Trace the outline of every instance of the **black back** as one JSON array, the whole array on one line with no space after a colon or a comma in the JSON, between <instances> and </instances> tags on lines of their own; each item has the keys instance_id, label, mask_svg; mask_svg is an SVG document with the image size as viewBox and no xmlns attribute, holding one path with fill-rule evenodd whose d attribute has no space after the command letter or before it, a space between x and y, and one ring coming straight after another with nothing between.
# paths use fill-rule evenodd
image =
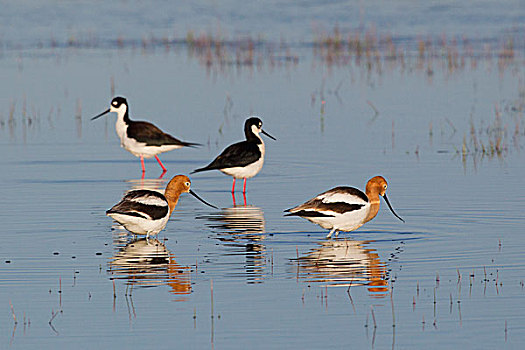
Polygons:
<instances>
[{"instance_id":1,"label":"black back","mask_svg":"<svg viewBox=\"0 0 525 350\"><path fill-rule=\"evenodd\" d=\"M170 135L165 133L157 127L149 122L141 121L128 121L127 136L136 140L140 142L146 143L147 146L177 145L180 146L195 146L199 144L194 143L184 142L175 138Z\"/></svg>"},{"instance_id":2,"label":"black back","mask_svg":"<svg viewBox=\"0 0 525 350\"><path fill-rule=\"evenodd\" d=\"M194 170L193 173L210 170L222 169L236 167L243 167L255 162L259 159L262 155L257 143L250 141L243 141L229 146L206 167Z\"/></svg>"}]
</instances>

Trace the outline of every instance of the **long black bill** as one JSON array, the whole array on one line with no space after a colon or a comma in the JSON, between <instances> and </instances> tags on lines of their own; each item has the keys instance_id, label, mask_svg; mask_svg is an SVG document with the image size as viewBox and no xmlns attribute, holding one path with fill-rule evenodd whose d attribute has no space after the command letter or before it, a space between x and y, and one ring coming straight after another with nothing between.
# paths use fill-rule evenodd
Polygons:
<instances>
[{"instance_id":1,"label":"long black bill","mask_svg":"<svg viewBox=\"0 0 525 350\"><path fill-rule=\"evenodd\" d=\"M262 133L270 138L274 140L276 140L276 138L275 138L263 130L261 130L261 134Z\"/></svg>"},{"instance_id":2,"label":"long black bill","mask_svg":"<svg viewBox=\"0 0 525 350\"><path fill-rule=\"evenodd\" d=\"M99 114L92 118L90 119L93 120L94 120L110 112L110 109L107 109L107 110Z\"/></svg>"},{"instance_id":3,"label":"long black bill","mask_svg":"<svg viewBox=\"0 0 525 350\"><path fill-rule=\"evenodd\" d=\"M193 192L190 188L189 193L202 202L207 205L213 208L218 209L219 209L219 208L207 202L200 197L194 192Z\"/></svg>"},{"instance_id":4,"label":"long black bill","mask_svg":"<svg viewBox=\"0 0 525 350\"><path fill-rule=\"evenodd\" d=\"M383 196L383 197L385 200L389 208L396 217L403 222L405 222L402 218L395 213L386 195L386 192Z\"/></svg>"}]
</instances>

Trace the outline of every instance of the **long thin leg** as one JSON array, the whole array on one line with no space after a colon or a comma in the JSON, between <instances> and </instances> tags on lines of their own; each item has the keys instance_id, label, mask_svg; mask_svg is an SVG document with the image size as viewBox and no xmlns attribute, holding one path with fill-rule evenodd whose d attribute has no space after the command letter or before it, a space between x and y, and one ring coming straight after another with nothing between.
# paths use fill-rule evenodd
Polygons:
<instances>
[{"instance_id":1,"label":"long thin leg","mask_svg":"<svg viewBox=\"0 0 525 350\"><path fill-rule=\"evenodd\" d=\"M237 206L236 205L236 202L234 193L232 191L231 195L232 194L233 207Z\"/></svg>"},{"instance_id":2,"label":"long thin leg","mask_svg":"<svg viewBox=\"0 0 525 350\"><path fill-rule=\"evenodd\" d=\"M231 193L233 194L235 191L235 184L236 180L237 179L233 178L233 183Z\"/></svg>"},{"instance_id":3,"label":"long thin leg","mask_svg":"<svg viewBox=\"0 0 525 350\"><path fill-rule=\"evenodd\" d=\"M244 178L243 193L244 195L246 191L246 184L247 180L248 179Z\"/></svg>"},{"instance_id":4,"label":"long thin leg","mask_svg":"<svg viewBox=\"0 0 525 350\"><path fill-rule=\"evenodd\" d=\"M165 173L167 170L162 163L157 155L155 155L155 157L159 164Z\"/></svg>"},{"instance_id":5,"label":"long thin leg","mask_svg":"<svg viewBox=\"0 0 525 350\"><path fill-rule=\"evenodd\" d=\"M247 206L246 197L245 193L243 192L244 206Z\"/></svg>"},{"instance_id":6,"label":"long thin leg","mask_svg":"<svg viewBox=\"0 0 525 350\"><path fill-rule=\"evenodd\" d=\"M143 156L140 156L142 171L143 175L145 173L145 169L144 160Z\"/></svg>"},{"instance_id":7,"label":"long thin leg","mask_svg":"<svg viewBox=\"0 0 525 350\"><path fill-rule=\"evenodd\" d=\"M337 229L333 228L326 237L327 238L331 238L332 235L336 230ZM336 234L337 236L337 233Z\"/></svg>"}]
</instances>

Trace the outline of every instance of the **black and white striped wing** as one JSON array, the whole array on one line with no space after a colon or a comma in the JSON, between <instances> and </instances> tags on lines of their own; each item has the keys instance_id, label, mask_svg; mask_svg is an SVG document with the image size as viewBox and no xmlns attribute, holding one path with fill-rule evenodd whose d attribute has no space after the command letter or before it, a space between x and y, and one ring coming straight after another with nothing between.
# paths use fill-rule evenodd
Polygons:
<instances>
[{"instance_id":1,"label":"black and white striped wing","mask_svg":"<svg viewBox=\"0 0 525 350\"><path fill-rule=\"evenodd\" d=\"M166 216L169 211L168 203L164 195L158 192L149 190L134 190L127 193L122 200L106 212L107 215L112 214L117 214L140 217L149 220L157 220Z\"/></svg>"},{"instance_id":2,"label":"black and white striped wing","mask_svg":"<svg viewBox=\"0 0 525 350\"><path fill-rule=\"evenodd\" d=\"M359 210L369 203L367 196L361 191L355 188L341 186L329 190L320 194L319 195L300 205L286 210L288 216L293 215L307 217L333 217L339 214L343 214L357 210Z\"/></svg>"}]
</instances>

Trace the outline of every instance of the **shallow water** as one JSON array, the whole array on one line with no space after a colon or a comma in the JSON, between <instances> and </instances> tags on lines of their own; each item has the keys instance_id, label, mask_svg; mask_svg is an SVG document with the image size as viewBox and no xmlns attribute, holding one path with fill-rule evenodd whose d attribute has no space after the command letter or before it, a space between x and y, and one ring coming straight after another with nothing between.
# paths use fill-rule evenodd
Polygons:
<instances>
[{"instance_id":1,"label":"shallow water","mask_svg":"<svg viewBox=\"0 0 525 350\"><path fill-rule=\"evenodd\" d=\"M524 64L520 55L503 67L496 59L468 59L464 68L451 70L437 58L431 75L412 58L403 65L386 61L370 70L365 63L326 64L307 47L297 50L299 61L273 65L208 67L185 49L144 52L131 48L49 48L4 50L0 65L4 83L0 85L0 141L4 171L0 172L2 237L0 268L1 348L90 348L95 341L100 347L157 348L278 348L285 344L294 348L420 348L429 344L436 348L517 348L525 339L524 292L525 266L523 238L525 199L521 190L525 169L523 158ZM182 197L165 230L148 242L130 236L103 214L128 190L135 188L163 189L171 176L203 166L227 145L242 138L242 123L251 114L260 115L266 130L278 140L265 139L267 158L262 172L247 184L246 207L242 193L230 194L231 179L216 171L192 175L192 189L221 210L213 210L189 196ZM325 240L326 231L299 217L284 217L282 211L338 184L363 188L368 179L379 173L389 181L388 195L394 209L407 223L397 220L383 204L377 217L358 230L334 240ZM202 148L177 150L160 155L169 172L160 179L160 168L153 159L146 162L146 179L141 179L139 160L120 148L114 129L115 115L93 121L88 120L108 107L114 84L114 94L128 97L131 118L149 120L176 137L205 144ZM487 147L501 135L502 152L475 152L475 142ZM19 322L14 323L10 304Z\"/></svg>"}]
</instances>

